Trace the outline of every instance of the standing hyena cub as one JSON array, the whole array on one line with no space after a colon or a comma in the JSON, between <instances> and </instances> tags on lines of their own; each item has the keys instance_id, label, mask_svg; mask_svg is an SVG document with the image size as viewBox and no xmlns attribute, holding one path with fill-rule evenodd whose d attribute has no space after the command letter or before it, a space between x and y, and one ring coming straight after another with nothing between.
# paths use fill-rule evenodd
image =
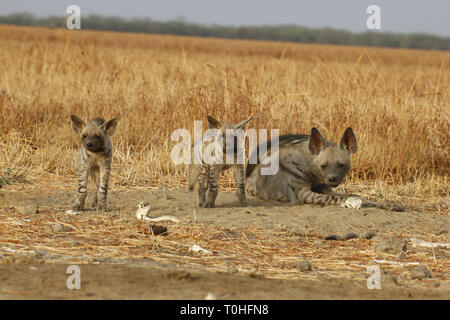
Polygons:
<instances>
[{"instance_id":1,"label":"standing hyena cub","mask_svg":"<svg viewBox=\"0 0 450 320\"><path fill-rule=\"evenodd\" d=\"M208 115L208 129L218 129L220 132L219 141L223 146L223 164L208 164L204 162L201 164L194 164L194 151L192 154L192 161L188 168L188 179L189 189L191 192L198 181L198 187L199 207L210 208L214 208L215 202L218 192L218 183L220 172L233 167L235 181L237 190L236 191L239 202L243 205L247 205L244 182L245 178L245 168L244 164L239 164L237 160L237 138L234 136L234 146L233 150L229 150L231 146L227 146L227 130L243 130L247 122L251 120L253 116L237 124L223 123ZM234 164L226 164L226 158L227 150L234 154ZM211 141L203 142L203 152ZM207 196L206 193L207 188L209 190ZM195 143L202 143L201 140Z\"/></svg>"},{"instance_id":2,"label":"standing hyena cub","mask_svg":"<svg viewBox=\"0 0 450 320\"><path fill-rule=\"evenodd\" d=\"M112 153L112 145L109 137L115 132L118 119L116 118L106 121L100 118L96 118L86 125L84 121L75 115L71 115L72 127L75 133L80 134L82 139L82 146L77 158L78 186L78 191L76 200L73 207L74 210L84 210L84 205L87 192L87 182L89 174L96 185L96 191L93 198L92 206L105 211L109 211L107 204L107 199L108 183L111 171Z\"/></svg>"}]
</instances>

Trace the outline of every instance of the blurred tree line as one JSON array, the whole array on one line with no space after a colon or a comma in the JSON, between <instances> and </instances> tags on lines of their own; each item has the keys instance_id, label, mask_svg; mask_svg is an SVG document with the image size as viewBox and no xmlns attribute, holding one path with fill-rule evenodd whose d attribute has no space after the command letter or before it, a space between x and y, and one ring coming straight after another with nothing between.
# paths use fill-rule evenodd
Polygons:
<instances>
[{"instance_id":1,"label":"blurred tree line","mask_svg":"<svg viewBox=\"0 0 450 320\"><path fill-rule=\"evenodd\" d=\"M293 25L263 26L244 26L240 27L196 24L187 22L182 18L165 22L155 21L149 18L142 18L128 19L116 17L105 17L98 15L90 15L81 17L81 28L84 29L147 33L226 38L298 42L349 45L428 49L450 50L450 38L424 34L400 34L380 32L353 33L343 30L338 30L327 28L314 29ZM6 16L0 16L0 24L10 24L32 26L44 26L54 28L61 27L65 28L65 17L55 16L44 18L38 18L29 13L19 13Z\"/></svg>"}]
</instances>

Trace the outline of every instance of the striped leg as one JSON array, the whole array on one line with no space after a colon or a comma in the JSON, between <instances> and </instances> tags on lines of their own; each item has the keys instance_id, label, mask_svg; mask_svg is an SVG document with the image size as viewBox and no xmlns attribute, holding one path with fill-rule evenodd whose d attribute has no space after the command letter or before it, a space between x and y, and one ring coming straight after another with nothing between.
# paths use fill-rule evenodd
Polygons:
<instances>
[{"instance_id":1,"label":"striped leg","mask_svg":"<svg viewBox=\"0 0 450 320\"><path fill-rule=\"evenodd\" d=\"M302 188L298 193L298 199L300 203L317 204L323 205L326 204L341 204L345 202L348 197L347 195L339 195L321 194L314 192L307 188Z\"/></svg>"},{"instance_id":2,"label":"striped leg","mask_svg":"<svg viewBox=\"0 0 450 320\"><path fill-rule=\"evenodd\" d=\"M74 204L73 207L74 210L84 210L84 206L87 193L87 187L88 171L85 167L80 167L78 170L78 185L77 196Z\"/></svg>"},{"instance_id":3,"label":"striped leg","mask_svg":"<svg viewBox=\"0 0 450 320\"><path fill-rule=\"evenodd\" d=\"M346 197L344 198L355 197L360 197L359 195L353 194L345 194L337 192L334 191L333 188L330 187L325 184L316 184L311 187L311 190L314 192L330 195L337 196Z\"/></svg>"},{"instance_id":4,"label":"striped leg","mask_svg":"<svg viewBox=\"0 0 450 320\"><path fill-rule=\"evenodd\" d=\"M241 205L247 205L248 203L245 192L245 170L243 165L234 165L233 168L236 185L236 190L237 196Z\"/></svg>"},{"instance_id":5,"label":"striped leg","mask_svg":"<svg viewBox=\"0 0 450 320\"><path fill-rule=\"evenodd\" d=\"M98 196L100 181L99 171L98 169L96 170L92 170L90 174L95 185L95 191L93 194L93 198L91 203L91 207L93 208L97 208L98 202Z\"/></svg>"},{"instance_id":6,"label":"striped leg","mask_svg":"<svg viewBox=\"0 0 450 320\"><path fill-rule=\"evenodd\" d=\"M220 165L214 166L216 165L214 165L210 167L209 178L209 188L205 205L206 208L214 208L215 200L217 196L218 192L218 182L221 169Z\"/></svg>"},{"instance_id":7,"label":"striped leg","mask_svg":"<svg viewBox=\"0 0 450 320\"><path fill-rule=\"evenodd\" d=\"M378 208L386 210L397 211L404 211L403 207L399 205L388 203L382 203L374 202L363 199L362 206L364 208L376 207ZM343 203L347 198L352 197L362 198L358 195L354 194L344 194L333 191L333 189L328 186L324 185L319 185L312 188L314 189L312 190L317 191L323 193L327 195L343 197L344 198Z\"/></svg>"},{"instance_id":8,"label":"striped leg","mask_svg":"<svg viewBox=\"0 0 450 320\"><path fill-rule=\"evenodd\" d=\"M199 167L200 172L198 176L198 189L199 207L205 207L206 205L206 193L207 185L209 178L210 169L209 165L205 164L204 164Z\"/></svg>"},{"instance_id":9,"label":"striped leg","mask_svg":"<svg viewBox=\"0 0 450 320\"><path fill-rule=\"evenodd\" d=\"M110 211L110 210L107 204L107 198L108 186L111 169L111 161L106 161L105 165L100 166L100 181L98 191L98 203L97 210Z\"/></svg>"}]
</instances>

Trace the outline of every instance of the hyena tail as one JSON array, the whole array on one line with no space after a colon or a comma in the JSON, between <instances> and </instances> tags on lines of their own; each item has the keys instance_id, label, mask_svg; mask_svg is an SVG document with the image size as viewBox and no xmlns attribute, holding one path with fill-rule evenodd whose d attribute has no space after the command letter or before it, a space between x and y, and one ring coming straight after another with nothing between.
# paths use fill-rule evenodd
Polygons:
<instances>
[{"instance_id":1,"label":"hyena tail","mask_svg":"<svg viewBox=\"0 0 450 320\"><path fill-rule=\"evenodd\" d=\"M187 179L188 181L188 189L189 191L193 191L196 183L197 183L199 175L200 175L200 165L192 164L191 163L188 167Z\"/></svg>"}]
</instances>

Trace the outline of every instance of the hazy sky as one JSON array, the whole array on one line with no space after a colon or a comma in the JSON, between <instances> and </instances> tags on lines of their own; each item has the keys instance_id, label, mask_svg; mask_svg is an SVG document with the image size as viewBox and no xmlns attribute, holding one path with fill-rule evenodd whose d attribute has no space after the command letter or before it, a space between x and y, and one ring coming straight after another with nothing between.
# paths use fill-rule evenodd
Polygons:
<instances>
[{"instance_id":1,"label":"hazy sky","mask_svg":"<svg viewBox=\"0 0 450 320\"><path fill-rule=\"evenodd\" d=\"M446 36L450 36L450 0L157 0L72 0L68 1L64 0L0 0L0 15L7 15L13 13L27 11L40 17L51 15L66 15L66 9L69 4L77 4L81 9L81 16L94 13L104 15L126 17L149 17L155 20L167 20L182 16L188 21L207 24L234 25L292 24L310 27L330 27L357 32L366 31L366 8L373 3L381 7L381 23L382 31L398 32L402 33L423 32Z\"/></svg>"}]
</instances>

